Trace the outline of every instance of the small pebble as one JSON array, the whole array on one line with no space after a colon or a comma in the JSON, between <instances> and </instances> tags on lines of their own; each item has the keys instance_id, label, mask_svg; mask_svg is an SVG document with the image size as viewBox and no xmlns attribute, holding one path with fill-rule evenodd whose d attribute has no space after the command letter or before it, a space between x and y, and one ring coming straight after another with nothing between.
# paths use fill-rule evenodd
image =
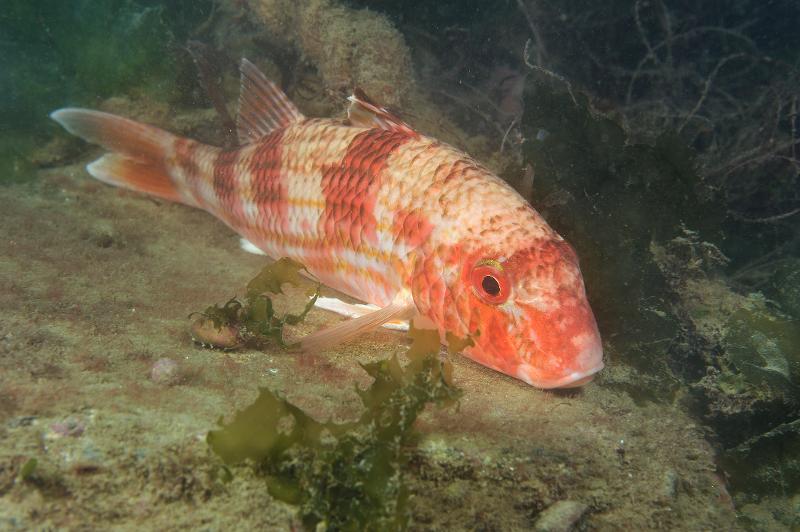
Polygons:
<instances>
[{"instance_id":1,"label":"small pebble","mask_svg":"<svg viewBox=\"0 0 800 532\"><path fill-rule=\"evenodd\" d=\"M78 437L82 435L85 429L85 425L81 420L73 417L69 417L61 421L56 422L50 425L50 433L47 435L52 439L63 437Z\"/></svg>"},{"instance_id":2,"label":"small pebble","mask_svg":"<svg viewBox=\"0 0 800 532\"><path fill-rule=\"evenodd\" d=\"M540 513L534 527L537 532L567 532L573 529L577 522L584 516L588 509L588 506L580 502L568 500L563 500L555 503L544 510Z\"/></svg>"},{"instance_id":3,"label":"small pebble","mask_svg":"<svg viewBox=\"0 0 800 532\"><path fill-rule=\"evenodd\" d=\"M161 358L156 361L151 368L150 375L151 380L157 384L170 385L177 383L179 376L178 365L174 360L167 358Z\"/></svg>"}]
</instances>

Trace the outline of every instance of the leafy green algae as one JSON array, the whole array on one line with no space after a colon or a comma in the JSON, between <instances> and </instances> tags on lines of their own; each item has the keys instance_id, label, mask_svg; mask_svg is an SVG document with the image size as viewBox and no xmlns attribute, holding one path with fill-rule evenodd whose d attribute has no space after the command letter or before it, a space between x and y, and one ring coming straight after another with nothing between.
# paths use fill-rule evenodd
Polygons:
<instances>
[{"instance_id":1,"label":"leafy green algae","mask_svg":"<svg viewBox=\"0 0 800 532\"><path fill-rule=\"evenodd\" d=\"M438 359L439 339L436 332L412 330L413 345L408 354L410 362L402 367L397 357L361 366L374 380L369 389L356 389L364 408L357 421L344 423L320 422L267 388L262 388L255 402L237 414L231 423L218 422L222 428L208 432L207 443L227 466L247 461L265 478L270 496L297 506L304 525L309 529L346 530L403 530L409 522L408 492L403 483L403 467L407 461L407 448L413 436L413 423L429 402L442 407L454 403L462 393L452 383L452 366Z\"/></svg>"},{"instance_id":2,"label":"leafy green algae","mask_svg":"<svg viewBox=\"0 0 800 532\"><path fill-rule=\"evenodd\" d=\"M29 458L21 467L18 475L20 480L25 481L29 479L34 473L38 465L38 460L35 458Z\"/></svg>"},{"instance_id":3,"label":"leafy green algae","mask_svg":"<svg viewBox=\"0 0 800 532\"><path fill-rule=\"evenodd\" d=\"M299 313L277 313L272 300L266 293L274 295L283 294L282 285L301 286L301 272L306 271L303 265L288 258L283 258L266 266L247 285L244 299L232 298L222 305L215 304L206 308L192 327L193 339L203 344L226 349L232 349L246 344L255 346L262 345L271 341L283 346L287 345L283 338L283 329L285 325L295 325L303 320L314 305L319 295L320 283L309 293L310 299Z\"/></svg>"},{"instance_id":4,"label":"leafy green algae","mask_svg":"<svg viewBox=\"0 0 800 532\"><path fill-rule=\"evenodd\" d=\"M60 105L92 102L97 98L120 94L134 87L151 90L158 96L168 95L175 87L175 68L176 44L180 43L207 17L211 7L211 1L180 0L168 3L160 3L144 0L108 0L101 2L90 0L44 0L37 2L11 0L5 3L0 19L0 32L4 35L0 63L9 82L0 100L11 104L4 108L9 126L26 129L32 124L44 124L48 113Z\"/></svg>"}]
</instances>

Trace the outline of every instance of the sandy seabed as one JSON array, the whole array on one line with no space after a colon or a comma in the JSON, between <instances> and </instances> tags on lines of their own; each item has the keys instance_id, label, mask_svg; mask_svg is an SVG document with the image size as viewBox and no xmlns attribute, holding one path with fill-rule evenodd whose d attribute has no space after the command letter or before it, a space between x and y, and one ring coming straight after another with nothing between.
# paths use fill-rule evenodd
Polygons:
<instances>
[{"instance_id":1,"label":"sandy seabed","mask_svg":"<svg viewBox=\"0 0 800 532\"><path fill-rule=\"evenodd\" d=\"M237 236L206 213L108 187L90 179L81 165L46 170L31 184L0 187L0 530L181 529L226 530L287 530L298 525L292 506L270 499L263 482L245 468L234 468L234 481L224 485L211 475L218 461L205 444L205 434L219 419L252 402L262 385L278 391L319 418L349 419L361 410L352 384L370 382L358 364L404 352L407 342L401 334L380 330L322 355L297 355L280 350L223 352L199 348L190 340L188 315L238 293L263 265L265 259L239 251ZM626 393L603 386L602 378L577 392L555 394L541 391L455 356L455 382L465 392L458 408L427 411L417 423L422 436L406 475L412 495L413 530L522 530L573 525L590 530L735 529L735 511L716 471L713 452L698 425L676 406L650 403L636 404ZM153 364L166 357L179 366L174 383L156 383L150 375ZM542 516L559 501L572 501L583 510L579 521ZM314 311L295 333L300 335L341 319L323 311ZM19 470L32 457L39 463L28 480L19 479Z\"/></svg>"}]
</instances>

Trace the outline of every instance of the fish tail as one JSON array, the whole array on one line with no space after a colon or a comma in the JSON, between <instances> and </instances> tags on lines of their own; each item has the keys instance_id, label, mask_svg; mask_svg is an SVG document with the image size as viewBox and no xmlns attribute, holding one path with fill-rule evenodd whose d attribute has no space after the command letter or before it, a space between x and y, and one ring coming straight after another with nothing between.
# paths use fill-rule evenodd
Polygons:
<instances>
[{"instance_id":1,"label":"fish tail","mask_svg":"<svg viewBox=\"0 0 800 532\"><path fill-rule=\"evenodd\" d=\"M145 193L172 201L195 205L195 201L190 194L184 192L171 174L169 159L179 138L156 127L143 124L121 117L98 111L75 108L64 108L53 112L50 116L68 131L88 141L102 146L111 152L104 155L87 166L87 170L94 178L109 184Z\"/></svg>"}]
</instances>

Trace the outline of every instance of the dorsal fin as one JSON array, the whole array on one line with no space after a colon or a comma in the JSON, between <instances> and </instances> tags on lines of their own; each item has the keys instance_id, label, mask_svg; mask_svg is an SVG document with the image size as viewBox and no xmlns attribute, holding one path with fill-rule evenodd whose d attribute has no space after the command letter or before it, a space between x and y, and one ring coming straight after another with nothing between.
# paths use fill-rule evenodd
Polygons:
<instances>
[{"instance_id":1,"label":"dorsal fin","mask_svg":"<svg viewBox=\"0 0 800 532\"><path fill-rule=\"evenodd\" d=\"M401 132L417 138L419 135L414 129L389 110L376 104L359 88L355 88L353 94L348 99L351 103L348 109L348 117L351 124L355 126L370 128L379 128L391 131Z\"/></svg>"},{"instance_id":2,"label":"dorsal fin","mask_svg":"<svg viewBox=\"0 0 800 532\"><path fill-rule=\"evenodd\" d=\"M294 122L304 119L303 115L280 88L265 77L257 67L246 58L242 58L240 66L241 80L241 90L239 100L239 111L237 119L237 133L240 144L246 144L256 141L276 129L285 127Z\"/></svg>"}]
</instances>

